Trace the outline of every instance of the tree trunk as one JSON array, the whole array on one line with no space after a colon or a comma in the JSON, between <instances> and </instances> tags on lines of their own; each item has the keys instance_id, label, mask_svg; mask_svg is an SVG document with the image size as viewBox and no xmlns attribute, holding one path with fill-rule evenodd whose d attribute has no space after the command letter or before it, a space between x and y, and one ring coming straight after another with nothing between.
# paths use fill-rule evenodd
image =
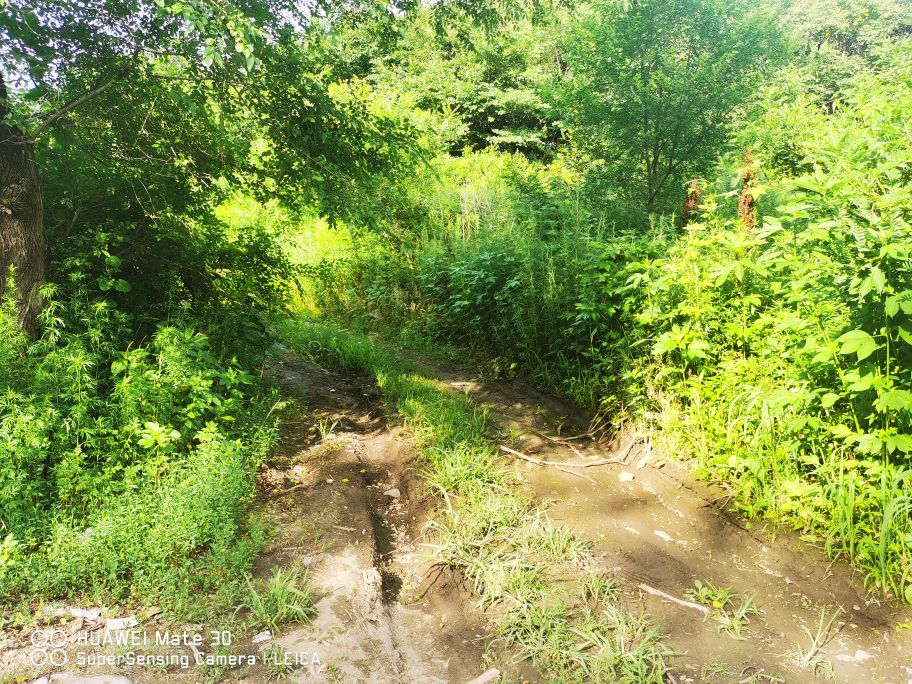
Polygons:
<instances>
[{"instance_id":1,"label":"tree trunk","mask_svg":"<svg viewBox=\"0 0 912 684\"><path fill-rule=\"evenodd\" d=\"M38 333L38 314L40 310L39 289L44 281L46 265L46 241L43 229L43 213L37 167L35 162L33 142L18 129L2 122L8 111L7 91L0 73L0 297L5 293L11 265L14 271L16 305L22 328L34 338Z\"/></svg>"}]
</instances>

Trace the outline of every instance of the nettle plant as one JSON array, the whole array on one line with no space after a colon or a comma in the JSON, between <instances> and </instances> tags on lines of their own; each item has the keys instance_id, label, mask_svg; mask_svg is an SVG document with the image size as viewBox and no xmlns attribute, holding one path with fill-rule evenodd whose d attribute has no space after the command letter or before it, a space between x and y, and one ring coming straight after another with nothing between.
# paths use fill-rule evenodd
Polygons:
<instances>
[{"instance_id":1,"label":"nettle plant","mask_svg":"<svg viewBox=\"0 0 912 684\"><path fill-rule=\"evenodd\" d=\"M635 318L640 345L652 347L652 360L640 358L634 369L655 401L672 407L684 445L701 457L709 472L732 484L743 512L787 520L813 541L822 533L828 548L855 558L877 585L912 600L909 572L912 544L912 471L908 466L912 445L912 152L907 113L912 107L912 48L906 44L884 58L879 72L858 77L839 109L819 126L808 128L802 147L809 171L778 182L777 195L788 199L765 218L763 228L749 231L727 219L708 197L702 223L690 226L661 259L628 264L628 286L644 292Z\"/></svg>"},{"instance_id":2,"label":"nettle plant","mask_svg":"<svg viewBox=\"0 0 912 684\"><path fill-rule=\"evenodd\" d=\"M819 394L821 409L847 414L848 420L833 427L833 434L861 454L903 461L912 450L912 236L909 225L912 218L912 148L907 119L912 103L912 50L898 51L882 73L862 78L848 96L845 107L807 144L815 162L814 170L795 179L791 202L779 209L780 219L766 219L770 234L789 227L806 265L805 304L794 301L810 324L805 348L812 353L811 366L819 377L829 375L834 381ZM814 302L833 301L844 307L843 315L824 317ZM835 330L827 323L847 317L845 330ZM818 278L808 278L816 270Z\"/></svg>"},{"instance_id":3,"label":"nettle plant","mask_svg":"<svg viewBox=\"0 0 912 684\"><path fill-rule=\"evenodd\" d=\"M794 179L790 201L779 210L777 219L767 220L768 232L796 276L789 300L797 315L791 326L803 335L807 372L815 393L816 413L833 444L833 451L844 450L851 455L843 464L839 484L832 487L832 494L844 504L836 507L843 539L850 539L848 552L861 558L876 583L912 600L908 567L912 540L909 457L912 452L912 219L912 150L906 115L912 105L912 51L907 43L885 59L880 73L859 77L841 109L805 143L814 170Z\"/></svg>"}]
</instances>

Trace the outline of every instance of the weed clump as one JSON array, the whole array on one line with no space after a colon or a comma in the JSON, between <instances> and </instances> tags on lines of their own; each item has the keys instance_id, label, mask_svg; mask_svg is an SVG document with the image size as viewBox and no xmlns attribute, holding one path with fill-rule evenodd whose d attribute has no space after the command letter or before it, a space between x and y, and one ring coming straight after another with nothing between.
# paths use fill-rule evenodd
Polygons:
<instances>
[{"instance_id":1,"label":"weed clump","mask_svg":"<svg viewBox=\"0 0 912 684\"><path fill-rule=\"evenodd\" d=\"M305 624L316 614L306 577L306 573L297 569L284 569L279 566L259 589L251 579L247 579L248 598L246 604L261 628L267 628L276 634L281 626L291 623Z\"/></svg>"}]
</instances>

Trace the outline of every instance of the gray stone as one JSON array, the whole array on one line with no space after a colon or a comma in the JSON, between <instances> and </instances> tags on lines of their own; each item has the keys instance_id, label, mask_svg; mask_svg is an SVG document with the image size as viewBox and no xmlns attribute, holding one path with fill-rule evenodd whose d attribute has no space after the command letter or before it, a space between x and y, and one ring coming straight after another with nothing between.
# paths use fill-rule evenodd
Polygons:
<instances>
[{"instance_id":1,"label":"gray stone","mask_svg":"<svg viewBox=\"0 0 912 684\"><path fill-rule=\"evenodd\" d=\"M49 684L132 684L132 680L124 676L112 675L105 675L89 676L65 672L51 675Z\"/></svg>"}]
</instances>

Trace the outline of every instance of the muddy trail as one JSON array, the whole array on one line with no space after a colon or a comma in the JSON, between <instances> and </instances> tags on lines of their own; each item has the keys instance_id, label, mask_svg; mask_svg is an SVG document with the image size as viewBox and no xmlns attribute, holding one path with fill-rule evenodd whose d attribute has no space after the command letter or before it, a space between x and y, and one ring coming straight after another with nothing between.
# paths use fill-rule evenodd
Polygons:
<instances>
[{"instance_id":1,"label":"muddy trail","mask_svg":"<svg viewBox=\"0 0 912 684\"><path fill-rule=\"evenodd\" d=\"M846 564L828 560L821 551L780 532L773 538L725 509L725 493L693 477L682 462L658 452L644 436L628 434L607 443L588 438L568 441L561 437L585 432L592 416L518 381L483 382L467 371L420 360L421 370L454 392L465 393L490 412L493 440L505 447L503 457L555 523L569 528L591 545L602 570L618 579L629 605L638 606L656 622L676 655L670 660L671 682L794 683L835 681L850 684L910 684L912 672L912 611L877 600ZM301 424L287 424L282 446L264 473L261 496L280 533L260 560L260 573L273 566L308 562L318 603L316 622L277 639L284 649L320 652L326 681L375 682L467 682L494 663L511 676L509 654L485 653L487 623L458 577L431 574L422 527L436 504L418 473L407 432L388 425L372 377L344 377L288 356L276 370L284 392L299 399L306 409ZM691 593L696 581L732 594L721 610ZM592 468L563 468L552 464L612 460ZM747 598L757 610L736 614ZM540 681L524 667L522 680Z\"/></svg>"},{"instance_id":2,"label":"muddy trail","mask_svg":"<svg viewBox=\"0 0 912 684\"><path fill-rule=\"evenodd\" d=\"M604 444L590 438L567 440L560 437L585 433L593 417L520 381L481 381L471 373L421 360L423 370L457 392L465 393L489 410L503 454L538 501L547 503L551 520L571 529L590 544L604 570L617 576L626 594L658 623L668 645L678 654L669 662L674 682L796 683L834 681L849 684L912 684L912 610L880 601L877 595L866 593L862 581L847 564L828 560L823 552L779 531L773 538L727 510L725 493L695 478L682 461L662 455L644 436L628 434ZM696 581L730 591L734 598L720 612L709 599L701 603L690 591ZM616 461L588 468L560 468L556 463L602 461ZM749 596L757 610L738 616L736 611Z\"/></svg>"},{"instance_id":3,"label":"muddy trail","mask_svg":"<svg viewBox=\"0 0 912 684\"><path fill-rule=\"evenodd\" d=\"M273 568L306 563L315 600L316 616L312 624L295 629L275 640L287 652L319 653L320 668L299 673L294 681L320 682L433 683L466 682L484 672L485 619L459 577L435 571L423 542L424 524L435 502L417 471L407 433L391 425L383 414L374 378L342 376L287 355L274 369L284 393L298 400L304 410L300 420L286 423L278 452L270 459L261 479L260 498L277 533L258 560L256 574L267 575ZM255 676L244 681L269 681Z\"/></svg>"},{"instance_id":4,"label":"muddy trail","mask_svg":"<svg viewBox=\"0 0 912 684\"><path fill-rule=\"evenodd\" d=\"M25 628L16 640L0 641L0 684L152 684L224 681L263 684L279 681L336 684L444 684L469 682L490 668L485 662L487 620L460 576L434 567L424 541L424 526L437 501L419 476L409 436L384 414L375 380L371 377L341 376L289 355L273 362L269 371L286 396L296 401L297 417L284 423L278 446L260 470L255 506L269 531L268 541L254 562L253 582L265 584L276 571L305 571L315 610L310 623L235 635L228 652L250 659L238 665L208 667L194 662L194 655L218 653L208 636L213 626L173 624L157 609L136 610L126 607L85 611L86 618L70 619L70 607L60 604L44 624ZM181 654L190 661L158 667L113 666L107 663L78 665L79 652L113 656L126 649L119 642L78 644L74 637L82 633L96 637L129 633L160 634L166 631L202 635L198 648L188 644L162 647L141 643L134 649L146 656ZM52 662L34 662L31 640L37 634L54 631L66 642Z\"/></svg>"},{"instance_id":5,"label":"muddy trail","mask_svg":"<svg viewBox=\"0 0 912 684\"><path fill-rule=\"evenodd\" d=\"M827 561L822 552L781 533L774 539L725 510L724 493L692 477L685 463L659 453L643 436L627 434L612 442L567 438L585 432L592 416L518 381L483 381L463 369L415 359L424 373L454 393L463 393L488 410L491 421L490 439L503 447L503 460L556 524L568 528L591 546L599 571L617 580L627 607L644 611L658 626L675 655L668 660L670 684L719 683L746 684L836 682L848 684L912 684L912 611L878 601L844 563ZM231 681L259 684L276 681L341 683L466 684L496 665L510 682L547 683L492 640L492 623L459 575L433 568L425 527L439 501L424 483L409 431L397 427L398 417L385 414L374 377L335 374L289 354L272 363L274 381L301 407L296 418L285 422L279 446L261 470L256 503L272 534L255 564L254 577L263 582L277 569L306 569L316 609L312 623L244 637L233 649L241 653L281 652L308 656L279 673L262 662L224 672L220 680L198 671L120 671L129 677L110 682ZM690 591L697 581L732 595L694 596ZM25 647L4 653L2 665L27 656ZM112 675L110 668L90 668L79 675ZM58 678L49 681L101 684L102 680ZM563 467L595 461L595 467ZM738 607L757 607L738 615Z\"/></svg>"}]
</instances>

